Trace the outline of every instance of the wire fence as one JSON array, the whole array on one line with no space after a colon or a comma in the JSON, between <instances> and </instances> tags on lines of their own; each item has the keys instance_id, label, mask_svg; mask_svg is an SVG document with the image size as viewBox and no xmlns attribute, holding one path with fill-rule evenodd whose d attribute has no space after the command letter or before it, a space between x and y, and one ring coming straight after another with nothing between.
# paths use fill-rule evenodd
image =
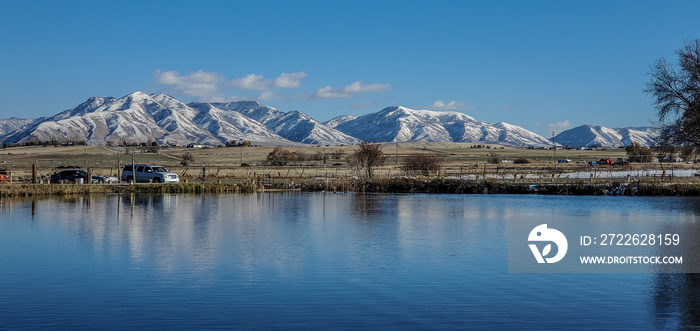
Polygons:
<instances>
[{"instance_id":1,"label":"wire fence","mask_svg":"<svg viewBox=\"0 0 700 331\"><path fill-rule=\"evenodd\" d=\"M519 182L596 181L626 180L645 181L693 181L700 178L700 169L696 164L676 163L636 163L625 165L556 164L548 162L540 162L523 165L515 164L498 164L467 162L450 162L442 166L440 170L427 173L406 173L399 163L385 162L385 164L376 168L373 173L373 178L397 178L401 177L422 178L437 178L471 180L493 180ZM301 163L282 166L273 166L265 164L245 164L226 162L194 162L186 165L177 160L158 162L170 171L178 174L182 181L245 181L290 182L296 180L352 180L361 179L361 175L345 163L325 164L318 162ZM87 171L93 175L108 178L115 182L119 180L124 166L132 164L130 159L85 161L71 164L58 160L36 160L32 162L15 162L11 164L0 164L0 168L11 174L11 182L32 182L47 183L52 174L65 169L81 169Z\"/></svg>"}]
</instances>

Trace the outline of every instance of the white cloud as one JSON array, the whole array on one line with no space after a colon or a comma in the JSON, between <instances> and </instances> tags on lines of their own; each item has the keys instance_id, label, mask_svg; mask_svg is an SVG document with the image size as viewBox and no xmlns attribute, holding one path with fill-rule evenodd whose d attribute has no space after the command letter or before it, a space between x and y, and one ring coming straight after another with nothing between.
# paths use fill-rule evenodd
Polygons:
<instances>
[{"instance_id":1,"label":"white cloud","mask_svg":"<svg viewBox=\"0 0 700 331\"><path fill-rule=\"evenodd\" d=\"M359 80L343 87L334 87L328 86L318 89L315 93L308 95L303 95L297 96L297 99L329 99L350 98L359 93L379 93L390 90L390 84L375 84L363 85Z\"/></svg>"},{"instance_id":2,"label":"white cloud","mask_svg":"<svg viewBox=\"0 0 700 331\"><path fill-rule=\"evenodd\" d=\"M208 72L201 70L188 74L190 75L182 76L176 71L163 71L159 69L154 73L157 83L165 85L169 85L176 91L185 96L208 100L212 98L221 98L218 85L224 78L221 74L213 72Z\"/></svg>"},{"instance_id":3,"label":"white cloud","mask_svg":"<svg viewBox=\"0 0 700 331\"><path fill-rule=\"evenodd\" d=\"M268 83L270 82L265 82L262 75L257 75L252 73L244 77L232 80L230 84L234 87L240 89L260 90L264 90L268 89L273 85Z\"/></svg>"},{"instance_id":4,"label":"white cloud","mask_svg":"<svg viewBox=\"0 0 700 331\"><path fill-rule=\"evenodd\" d=\"M353 96L353 94L345 91L341 88L334 88L329 86L325 86L327 87L319 88L312 96L312 98L326 99L335 98L349 98Z\"/></svg>"},{"instance_id":5,"label":"white cloud","mask_svg":"<svg viewBox=\"0 0 700 331\"><path fill-rule=\"evenodd\" d=\"M453 100L448 102L444 102L443 100L436 100L433 104L426 107L433 110L458 110L471 109L475 109L475 106L467 105L466 102L462 101Z\"/></svg>"},{"instance_id":6,"label":"white cloud","mask_svg":"<svg viewBox=\"0 0 700 331\"><path fill-rule=\"evenodd\" d=\"M178 71L163 71L159 69L154 72L157 83L170 86L174 93L183 96L196 98L200 101L207 102L225 102L246 99L250 99L250 97L245 98L238 96L234 96L222 89L229 89L234 88L238 89L262 91L257 97L258 100L268 100L279 97L272 91L279 88L297 88L301 86L301 79L308 75L303 71L294 73L283 73L273 79L265 79L263 76L252 73L241 78L235 79L228 81L222 74L214 72L208 72L201 70L182 76Z\"/></svg>"},{"instance_id":7,"label":"white cloud","mask_svg":"<svg viewBox=\"0 0 700 331\"><path fill-rule=\"evenodd\" d=\"M297 88L301 86L301 79L307 76L306 72L303 71L295 73L283 73L279 76L273 79L265 79L263 76L252 73L244 77L231 80L230 84L232 87L240 89L257 90L263 91L278 88Z\"/></svg>"},{"instance_id":8,"label":"white cloud","mask_svg":"<svg viewBox=\"0 0 700 331\"><path fill-rule=\"evenodd\" d=\"M550 135L553 131L555 135L560 133L570 128L570 122L567 120L563 120L565 121L561 121L554 123L547 124L546 131Z\"/></svg>"},{"instance_id":9,"label":"white cloud","mask_svg":"<svg viewBox=\"0 0 700 331\"><path fill-rule=\"evenodd\" d=\"M378 84L362 85L361 81L357 81L349 85L346 85L343 89L344 92L356 94L354 93L373 93L382 92L390 89L390 84Z\"/></svg>"},{"instance_id":10,"label":"white cloud","mask_svg":"<svg viewBox=\"0 0 700 331\"><path fill-rule=\"evenodd\" d=\"M275 91L269 90L263 92L258 95L257 99L261 101L271 100L275 98L276 96L274 92Z\"/></svg>"},{"instance_id":11,"label":"white cloud","mask_svg":"<svg viewBox=\"0 0 700 331\"><path fill-rule=\"evenodd\" d=\"M301 84L300 80L308 75L303 71L302 71L297 73L283 73L275 79L275 87L282 88L300 88Z\"/></svg>"}]
</instances>

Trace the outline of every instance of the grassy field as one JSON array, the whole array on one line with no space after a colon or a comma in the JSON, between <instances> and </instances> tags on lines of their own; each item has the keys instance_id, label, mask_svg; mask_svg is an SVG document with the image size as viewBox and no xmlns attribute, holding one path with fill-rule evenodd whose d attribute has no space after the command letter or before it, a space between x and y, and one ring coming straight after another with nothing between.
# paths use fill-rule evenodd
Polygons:
<instances>
[{"instance_id":1,"label":"grassy field","mask_svg":"<svg viewBox=\"0 0 700 331\"><path fill-rule=\"evenodd\" d=\"M183 181L201 181L206 173L206 180L227 182L261 180L280 181L327 179L352 179L355 174L347 165L346 157L356 150L357 146L329 147L283 147L288 150L309 155L319 154L327 158L325 164L321 161L293 162L286 166L270 166L265 160L274 147L162 148L156 153L148 153L141 147L134 148L87 146L55 147L32 146L0 149L0 167L13 172L15 178L26 181L31 178L32 165L36 162L39 176L47 176L64 166L76 166L86 169L91 168L96 175L116 177L123 166L132 162L142 163L163 165L171 171L178 173ZM402 161L411 154L428 154L437 156L444 161L442 170L431 177L439 178L492 179L539 182L546 179L557 180L563 172L588 172L595 174L607 171L626 170L633 173L645 169L662 169L670 172L674 169L693 169L695 165L682 163L666 164L635 164L623 167L606 166L593 169L582 162L604 158L615 159L627 156L623 149L593 151L583 150L549 150L514 148L491 145L486 148L471 148L478 144L464 143L431 142L427 143L383 143L382 148L387 160L375 171L378 178L392 178L404 176L402 169ZM516 164L511 161L523 157L531 162L526 164ZM491 164L488 159L500 157L505 163ZM574 163L558 164L557 159L570 159ZM189 161L186 165L182 162L189 154ZM343 155L338 158L333 158L334 153Z\"/></svg>"}]
</instances>

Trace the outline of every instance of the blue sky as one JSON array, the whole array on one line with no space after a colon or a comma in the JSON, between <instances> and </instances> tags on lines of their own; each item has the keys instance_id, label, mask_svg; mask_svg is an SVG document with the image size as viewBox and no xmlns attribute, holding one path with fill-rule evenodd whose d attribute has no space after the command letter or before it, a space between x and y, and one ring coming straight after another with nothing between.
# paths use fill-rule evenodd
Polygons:
<instances>
[{"instance_id":1,"label":"blue sky","mask_svg":"<svg viewBox=\"0 0 700 331\"><path fill-rule=\"evenodd\" d=\"M650 63L662 56L670 56L688 40L700 37L700 1L264 1L5 1L0 3L0 118L48 116L75 106L92 96L122 96L138 90L150 93L165 92L184 101L222 101L252 99L284 111L300 110L322 121L343 114L361 115L394 105L423 109L460 111L486 122L508 121L549 137L553 131L585 124L613 126L648 126L656 115L650 97L643 93Z\"/></svg>"}]
</instances>

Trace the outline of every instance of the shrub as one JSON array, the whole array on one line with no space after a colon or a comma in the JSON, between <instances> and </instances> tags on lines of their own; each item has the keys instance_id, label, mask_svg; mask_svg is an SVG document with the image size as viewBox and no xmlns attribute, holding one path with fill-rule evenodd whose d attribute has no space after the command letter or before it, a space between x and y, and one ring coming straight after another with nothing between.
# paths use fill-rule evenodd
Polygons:
<instances>
[{"instance_id":1,"label":"shrub","mask_svg":"<svg viewBox=\"0 0 700 331\"><path fill-rule=\"evenodd\" d=\"M286 165L290 162L297 161L298 159L297 155L293 152L279 147L275 147L272 152L268 153L267 160L270 165L281 166Z\"/></svg>"},{"instance_id":2,"label":"shrub","mask_svg":"<svg viewBox=\"0 0 700 331\"><path fill-rule=\"evenodd\" d=\"M426 176L440 171L442 167L443 162L442 158L438 157L437 155L419 154L412 154L405 158L403 162L402 169L406 174L414 174L419 173Z\"/></svg>"},{"instance_id":3,"label":"shrub","mask_svg":"<svg viewBox=\"0 0 700 331\"><path fill-rule=\"evenodd\" d=\"M338 160L342 158L342 156L346 153L342 150L339 149L331 153L331 157L334 159Z\"/></svg>"}]
</instances>

